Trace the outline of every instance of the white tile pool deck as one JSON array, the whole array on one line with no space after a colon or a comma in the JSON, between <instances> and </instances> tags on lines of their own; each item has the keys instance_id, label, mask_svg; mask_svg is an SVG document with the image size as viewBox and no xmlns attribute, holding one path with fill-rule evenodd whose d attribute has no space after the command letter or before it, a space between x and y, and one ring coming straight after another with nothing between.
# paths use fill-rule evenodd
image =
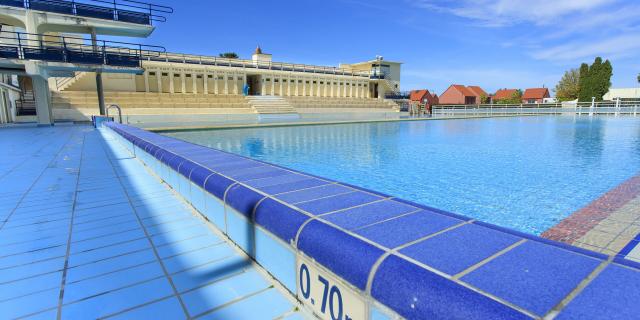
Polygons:
<instances>
[{"instance_id":1,"label":"white tile pool deck","mask_svg":"<svg viewBox=\"0 0 640 320\"><path fill-rule=\"evenodd\" d=\"M89 126L58 126L43 128L0 128L0 284L0 319L26 318L49 319L93 319L97 318L156 319L200 318L205 319L301 319L295 300L280 290L278 284L206 224L167 186L148 172L142 164L124 149Z\"/></svg>"}]
</instances>

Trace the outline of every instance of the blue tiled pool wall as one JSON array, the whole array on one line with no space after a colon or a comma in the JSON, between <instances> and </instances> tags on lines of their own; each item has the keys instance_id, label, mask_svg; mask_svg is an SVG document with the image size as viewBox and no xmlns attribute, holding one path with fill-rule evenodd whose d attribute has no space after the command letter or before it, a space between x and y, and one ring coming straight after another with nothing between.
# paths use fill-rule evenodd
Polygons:
<instances>
[{"instance_id":1,"label":"blue tiled pool wall","mask_svg":"<svg viewBox=\"0 0 640 320\"><path fill-rule=\"evenodd\" d=\"M601 310L589 318L609 318L613 315L637 315L640 309L633 297L640 297L640 274L636 265L621 260L609 261L606 256L499 227L352 186L304 174L288 169L119 124L109 122L108 126L121 136L121 141L145 163L294 294L296 290L296 255L302 253L332 272L364 297L369 305L370 318L393 316L389 309L404 317L414 319L451 318L480 319L525 319L545 316L553 310L560 311L559 318L571 319L598 304ZM564 300L580 285L588 284L573 300Z\"/></svg>"}]
</instances>

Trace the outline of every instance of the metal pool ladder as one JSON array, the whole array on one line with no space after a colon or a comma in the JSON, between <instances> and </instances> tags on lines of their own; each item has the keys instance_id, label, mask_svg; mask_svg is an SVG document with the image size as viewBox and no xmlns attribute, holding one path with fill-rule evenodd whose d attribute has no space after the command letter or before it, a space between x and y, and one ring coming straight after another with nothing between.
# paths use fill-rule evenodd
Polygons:
<instances>
[{"instance_id":1,"label":"metal pool ladder","mask_svg":"<svg viewBox=\"0 0 640 320\"><path fill-rule=\"evenodd\" d=\"M116 108L118 112L118 115L119 123L122 123L122 115L121 108L116 104L111 104L106 110L106 115L108 118L109 114L109 110L112 108Z\"/></svg>"}]
</instances>

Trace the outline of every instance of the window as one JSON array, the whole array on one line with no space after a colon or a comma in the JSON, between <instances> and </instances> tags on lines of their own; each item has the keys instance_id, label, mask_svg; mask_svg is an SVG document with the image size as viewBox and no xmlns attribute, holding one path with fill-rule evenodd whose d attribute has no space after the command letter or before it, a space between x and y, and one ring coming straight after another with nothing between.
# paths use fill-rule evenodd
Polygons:
<instances>
[{"instance_id":1,"label":"window","mask_svg":"<svg viewBox=\"0 0 640 320\"><path fill-rule=\"evenodd\" d=\"M219 80L224 80L224 76L221 75L216 78Z\"/></svg>"},{"instance_id":2,"label":"window","mask_svg":"<svg viewBox=\"0 0 640 320\"><path fill-rule=\"evenodd\" d=\"M174 78L179 78L180 76L180 74L174 74Z\"/></svg>"},{"instance_id":3,"label":"window","mask_svg":"<svg viewBox=\"0 0 640 320\"><path fill-rule=\"evenodd\" d=\"M243 80L243 77L239 76L238 75L237 80Z\"/></svg>"},{"instance_id":4,"label":"window","mask_svg":"<svg viewBox=\"0 0 640 320\"><path fill-rule=\"evenodd\" d=\"M229 80L234 80L234 77L233 76L229 76L228 79Z\"/></svg>"},{"instance_id":5,"label":"window","mask_svg":"<svg viewBox=\"0 0 640 320\"><path fill-rule=\"evenodd\" d=\"M320 84L324 84L323 80L322 82L321 80Z\"/></svg>"},{"instance_id":6,"label":"window","mask_svg":"<svg viewBox=\"0 0 640 320\"><path fill-rule=\"evenodd\" d=\"M307 80L306 83L307 84L311 83Z\"/></svg>"},{"instance_id":7,"label":"window","mask_svg":"<svg viewBox=\"0 0 640 320\"><path fill-rule=\"evenodd\" d=\"M149 72L149 76L156 76L156 72Z\"/></svg>"},{"instance_id":8,"label":"window","mask_svg":"<svg viewBox=\"0 0 640 320\"><path fill-rule=\"evenodd\" d=\"M202 75L197 75L197 79L199 79L203 78Z\"/></svg>"},{"instance_id":9,"label":"window","mask_svg":"<svg viewBox=\"0 0 640 320\"><path fill-rule=\"evenodd\" d=\"M213 78L213 75L207 75L208 78L211 79Z\"/></svg>"},{"instance_id":10,"label":"window","mask_svg":"<svg viewBox=\"0 0 640 320\"><path fill-rule=\"evenodd\" d=\"M191 78L192 75L190 74L185 74L186 79L187 78Z\"/></svg>"},{"instance_id":11,"label":"window","mask_svg":"<svg viewBox=\"0 0 640 320\"><path fill-rule=\"evenodd\" d=\"M295 83L295 80L290 80L291 83Z\"/></svg>"},{"instance_id":12,"label":"window","mask_svg":"<svg viewBox=\"0 0 640 320\"><path fill-rule=\"evenodd\" d=\"M162 74L163 77L167 77L168 75L168 73L162 73Z\"/></svg>"},{"instance_id":13,"label":"window","mask_svg":"<svg viewBox=\"0 0 640 320\"><path fill-rule=\"evenodd\" d=\"M298 83L302 83L303 81L302 80L298 80Z\"/></svg>"},{"instance_id":14,"label":"window","mask_svg":"<svg viewBox=\"0 0 640 320\"><path fill-rule=\"evenodd\" d=\"M279 79L274 79L274 82L278 83L279 81Z\"/></svg>"},{"instance_id":15,"label":"window","mask_svg":"<svg viewBox=\"0 0 640 320\"><path fill-rule=\"evenodd\" d=\"M266 78L266 81L271 81L271 79L270 78Z\"/></svg>"},{"instance_id":16,"label":"window","mask_svg":"<svg viewBox=\"0 0 640 320\"><path fill-rule=\"evenodd\" d=\"M318 82L314 81L313 80L313 84L316 84Z\"/></svg>"}]
</instances>

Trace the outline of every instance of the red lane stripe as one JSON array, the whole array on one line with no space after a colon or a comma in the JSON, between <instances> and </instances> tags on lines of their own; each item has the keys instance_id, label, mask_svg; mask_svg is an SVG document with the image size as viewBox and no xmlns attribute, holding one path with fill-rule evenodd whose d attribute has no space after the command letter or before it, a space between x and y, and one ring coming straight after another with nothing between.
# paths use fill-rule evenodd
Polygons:
<instances>
[{"instance_id":1,"label":"red lane stripe","mask_svg":"<svg viewBox=\"0 0 640 320\"><path fill-rule=\"evenodd\" d=\"M640 175L636 175L606 193L586 206L564 219L556 225L544 232L541 236L548 239L559 241L571 244L583 236L597 225L601 221L605 219L633 199L640 195Z\"/></svg>"}]
</instances>

